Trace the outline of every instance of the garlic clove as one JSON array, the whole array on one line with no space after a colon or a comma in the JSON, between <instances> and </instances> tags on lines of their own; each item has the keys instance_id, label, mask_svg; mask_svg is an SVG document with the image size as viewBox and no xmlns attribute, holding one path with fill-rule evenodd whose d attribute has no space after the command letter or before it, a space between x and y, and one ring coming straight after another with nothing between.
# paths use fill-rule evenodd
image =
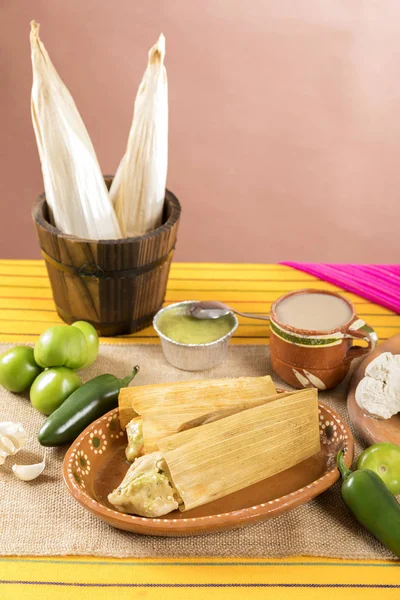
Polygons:
<instances>
[{"instance_id":1,"label":"garlic clove","mask_svg":"<svg viewBox=\"0 0 400 600\"><path fill-rule=\"evenodd\" d=\"M13 473L21 480L26 481L30 481L36 479L43 471L45 467L45 458L41 463L29 465L20 465L14 464L12 468Z\"/></svg>"},{"instance_id":2,"label":"garlic clove","mask_svg":"<svg viewBox=\"0 0 400 600\"><path fill-rule=\"evenodd\" d=\"M5 422L0 422L0 457L4 459L9 455L13 455L26 445L27 441L27 434L21 423ZM5 460L0 460L0 464L4 463Z\"/></svg>"},{"instance_id":3,"label":"garlic clove","mask_svg":"<svg viewBox=\"0 0 400 600\"><path fill-rule=\"evenodd\" d=\"M18 447L13 441L10 437L0 436L0 449L6 456L15 454L18 448Z\"/></svg>"}]
</instances>

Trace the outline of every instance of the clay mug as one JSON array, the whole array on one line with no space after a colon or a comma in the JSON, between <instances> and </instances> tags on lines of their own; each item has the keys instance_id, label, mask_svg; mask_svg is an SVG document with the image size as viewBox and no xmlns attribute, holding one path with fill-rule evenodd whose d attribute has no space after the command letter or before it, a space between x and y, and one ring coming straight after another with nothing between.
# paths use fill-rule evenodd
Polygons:
<instances>
[{"instance_id":1,"label":"clay mug","mask_svg":"<svg viewBox=\"0 0 400 600\"><path fill-rule=\"evenodd\" d=\"M376 332L356 315L354 307L351 302L339 294L332 292L308 289L288 293L276 300L272 306L270 314L270 352L273 369L281 379L296 388L315 387L321 390L326 390L334 387L340 383L349 371L351 361L372 351L376 346L378 339ZM328 294L339 298L346 303L350 310L351 315L345 323L340 326L330 330L305 330L280 322L277 313L278 305L285 299L295 294L310 294L308 293ZM367 342L367 347L353 345L353 340L361 339Z\"/></svg>"}]
</instances>

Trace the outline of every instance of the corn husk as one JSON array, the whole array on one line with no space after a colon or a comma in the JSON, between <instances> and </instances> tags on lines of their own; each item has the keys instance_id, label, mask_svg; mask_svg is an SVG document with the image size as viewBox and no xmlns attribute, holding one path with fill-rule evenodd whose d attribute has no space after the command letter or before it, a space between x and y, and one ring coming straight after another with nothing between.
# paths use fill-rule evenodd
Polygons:
<instances>
[{"instance_id":1,"label":"corn husk","mask_svg":"<svg viewBox=\"0 0 400 600\"><path fill-rule=\"evenodd\" d=\"M161 225L165 196L168 156L168 97L167 74L164 64L165 50L165 37L161 34L156 45L149 50L148 65L136 96L133 120L125 154L119 166L110 190L110 198L114 205L122 232L125 237L139 236L153 230Z\"/></svg>"},{"instance_id":2,"label":"corn husk","mask_svg":"<svg viewBox=\"0 0 400 600\"><path fill-rule=\"evenodd\" d=\"M291 467L319 452L320 446L318 408L318 397L316 389L306 389L257 407L252 408L200 427L181 432L159 441L158 446L165 463L161 468L165 468L183 503L180 507L181 511L189 510L250 486Z\"/></svg>"},{"instance_id":3,"label":"corn husk","mask_svg":"<svg viewBox=\"0 0 400 600\"><path fill-rule=\"evenodd\" d=\"M55 224L62 232L83 238L96 240L121 238L121 232L97 159L93 146L73 99L55 69L44 46L39 37L39 25L32 20L30 37L33 74L33 83L31 99L32 118L42 169L46 198Z\"/></svg>"},{"instance_id":4,"label":"corn husk","mask_svg":"<svg viewBox=\"0 0 400 600\"><path fill-rule=\"evenodd\" d=\"M276 394L276 389L270 376L263 377L245 377L228 379L189 381L183 382L131 387L121 389L119 396L119 416L121 425L124 429L131 419L138 415L142 415L143 423L144 451L148 453L156 450L158 440L182 430L194 427L220 419L234 413L265 402Z\"/></svg>"}]
</instances>

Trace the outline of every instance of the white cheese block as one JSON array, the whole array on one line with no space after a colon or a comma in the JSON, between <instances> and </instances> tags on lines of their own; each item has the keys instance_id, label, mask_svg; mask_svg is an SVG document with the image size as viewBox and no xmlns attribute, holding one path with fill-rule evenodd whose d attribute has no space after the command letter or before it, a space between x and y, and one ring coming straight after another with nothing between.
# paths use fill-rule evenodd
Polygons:
<instances>
[{"instance_id":1,"label":"white cheese block","mask_svg":"<svg viewBox=\"0 0 400 600\"><path fill-rule=\"evenodd\" d=\"M362 379L357 387L355 396L358 404L363 410L371 415L387 419L400 412L400 355L393 355L388 352L380 355L368 365L365 372L366 376Z\"/></svg>"},{"instance_id":2,"label":"white cheese block","mask_svg":"<svg viewBox=\"0 0 400 600\"><path fill-rule=\"evenodd\" d=\"M376 358L366 367L365 374L367 376L373 377L374 379L382 381L386 381L388 377L389 373L398 370L400 371L400 355L394 355L390 352L386 352L381 354Z\"/></svg>"}]
</instances>

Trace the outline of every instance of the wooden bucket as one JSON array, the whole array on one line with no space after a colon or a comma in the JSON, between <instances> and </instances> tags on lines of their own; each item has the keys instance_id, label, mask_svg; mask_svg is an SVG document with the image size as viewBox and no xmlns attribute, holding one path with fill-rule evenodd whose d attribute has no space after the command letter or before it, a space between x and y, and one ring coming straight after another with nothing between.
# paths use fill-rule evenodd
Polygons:
<instances>
[{"instance_id":1,"label":"wooden bucket","mask_svg":"<svg viewBox=\"0 0 400 600\"><path fill-rule=\"evenodd\" d=\"M42 252L46 265L58 314L67 324L81 319L91 322L102 337L133 333L151 324L154 315L161 307L164 300L169 271L177 238L181 209L178 199L166 189L163 223L159 228L143 236L118 240L87 240L64 234L49 222L49 213L44 193L36 200L32 212ZM110 185L112 178L106 178L106 184Z\"/></svg>"}]
</instances>

